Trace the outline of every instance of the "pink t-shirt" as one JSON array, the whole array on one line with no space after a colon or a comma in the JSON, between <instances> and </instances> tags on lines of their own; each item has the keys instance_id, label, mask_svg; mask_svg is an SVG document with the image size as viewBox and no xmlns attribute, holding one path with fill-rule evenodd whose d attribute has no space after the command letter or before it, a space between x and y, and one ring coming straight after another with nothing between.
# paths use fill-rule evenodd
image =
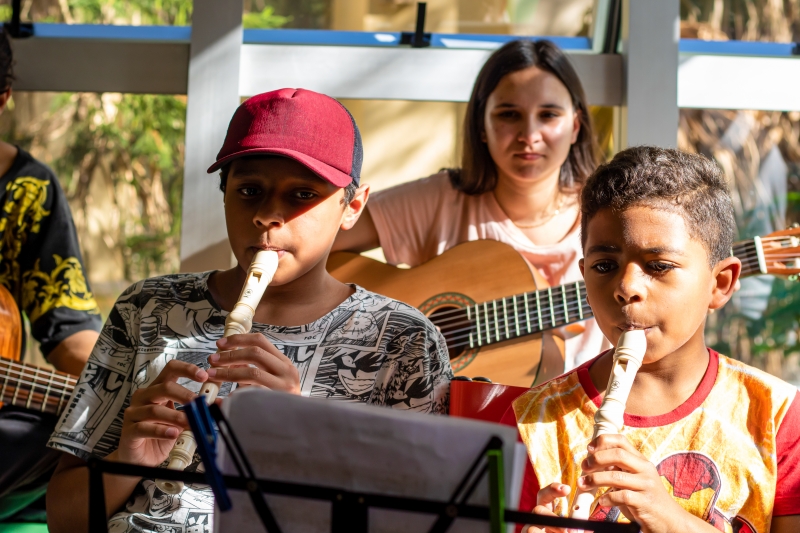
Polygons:
<instances>
[{"instance_id":1,"label":"pink t-shirt","mask_svg":"<svg viewBox=\"0 0 800 533\"><path fill-rule=\"evenodd\" d=\"M578 225L557 244L541 246L534 244L503 212L492 193L471 196L453 189L448 174L443 172L435 175L378 192L370 197L368 208L374 222L385 257L390 264L406 264L413 267L428 261L460 243L483 239L499 241L510 245L544 276L552 287L583 279L577 262L583 256ZM583 333L566 339L566 371L592 358L610 347L593 318L581 323L586 328Z\"/></svg>"}]
</instances>

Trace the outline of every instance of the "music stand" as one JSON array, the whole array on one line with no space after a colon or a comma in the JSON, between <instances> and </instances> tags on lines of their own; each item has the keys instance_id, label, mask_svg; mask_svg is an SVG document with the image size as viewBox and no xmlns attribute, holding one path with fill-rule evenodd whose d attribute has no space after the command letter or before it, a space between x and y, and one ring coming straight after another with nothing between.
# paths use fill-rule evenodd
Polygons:
<instances>
[{"instance_id":1,"label":"music stand","mask_svg":"<svg viewBox=\"0 0 800 533\"><path fill-rule=\"evenodd\" d=\"M247 492L258 514L262 526L253 531L283 532L262 494L279 495L303 499L331 502L330 531L334 533L367 533L369 529L369 509L380 509L437 515L433 524L427 531L431 533L444 533L450 529L457 518L489 521L491 533L504 533L507 523L521 523L613 533L638 533L638 524L622 524L585 521L537 515L504 509L505 490L502 439L495 437L489 440L467 470L447 501L388 495L373 492L345 490L339 487L321 486L316 484L287 482L283 480L256 479L253 468L227 418L215 404L210 408L199 398L186 409L205 468L205 473L191 473L105 461L94 458L89 460L90 520L90 533L107 531L102 473L158 479L182 480L186 483L209 483L221 508L230 503L228 489ZM217 423L222 439L239 476L222 475L216 463L216 450L212 419ZM469 500L488 473L489 505L470 504ZM220 515L214 519L219 529Z\"/></svg>"}]
</instances>

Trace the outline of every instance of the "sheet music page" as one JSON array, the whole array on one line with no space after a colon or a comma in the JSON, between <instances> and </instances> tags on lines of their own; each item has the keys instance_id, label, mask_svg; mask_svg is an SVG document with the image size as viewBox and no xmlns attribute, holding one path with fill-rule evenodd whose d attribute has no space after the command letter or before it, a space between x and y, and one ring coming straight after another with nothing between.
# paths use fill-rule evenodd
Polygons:
<instances>
[{"instance_id":1,"label":"sheet music page","mask_svg":"<svg viewBox=\"0 0 800 533\"><path fill-rule=\"evenodd\" d=\"M340 488L347 490L447 501L475 459L492 436L500 437L503 442L507 502L519 495L520 474L525 456L518 448L516 428L464 419L402 411L360 404L308 398L255 388L238 391L223 402L223 410L259 478ZM265 495L282 531L289 533L329 533L331 507L329 502ZM234 507L227 513L215 513L215 532L260 532L265 531L247 494L241 491L229 491ZM435 520L435 516L371 509L369 517L369 532L404 533L426 531ZM488 531L488 522L458 519L450 530L455 532ZM488 505L488 484L483 480L468 503ZM219 464L225 474L237 475L230 457L221 449Z\"/></svg>"}]
</instances>

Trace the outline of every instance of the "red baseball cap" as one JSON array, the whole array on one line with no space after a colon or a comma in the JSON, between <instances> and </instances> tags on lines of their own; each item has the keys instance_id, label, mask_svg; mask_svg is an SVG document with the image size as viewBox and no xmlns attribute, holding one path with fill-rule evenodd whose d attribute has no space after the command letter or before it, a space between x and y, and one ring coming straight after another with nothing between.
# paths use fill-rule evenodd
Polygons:
<instances>
[{"instance_id":1,"label":"red baseball cap","mask_svg":"<svg viewBox=\"0 0 800 533\"><path fill-rule=\"evenodd\" d=\"M211 173L237 158L253 155L270 154L288 157L302 164L319 176L337 187L344 187L352 183L359 184L363 153L361 136L353 117L343 105L329 96L303 89L286 88L253 96L239 106L231 119L224 143L214 163L206 172Z\"/></svg>"}]
</instances>

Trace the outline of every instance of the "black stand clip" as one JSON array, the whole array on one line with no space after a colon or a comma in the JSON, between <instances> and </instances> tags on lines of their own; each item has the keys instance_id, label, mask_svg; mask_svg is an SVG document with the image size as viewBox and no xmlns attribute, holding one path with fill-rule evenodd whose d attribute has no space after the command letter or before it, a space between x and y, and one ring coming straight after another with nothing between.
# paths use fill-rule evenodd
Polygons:
<instances>
[{"instance_id":1,"label":"black stand clip","mask_svg":"<svg viewBox=\"0 0 800 533\"><path fill-rule=\"evenodd\" d=\"M16 39L32 37L34 32L32 23L21 23L21 0L12 0L12 17L10 23L4 23L4 28L10 36Z\"/></svg>"},{"instance_id":2,"label":"black stand clip","mask_svg":"<svg viewBox=\"0 0 800 533\"><path fill-rule=\"evenodd\" d=\"M401 45L409 45L413 48L418 48L429 47L431 44L431 33L424 33L424 29L426 13L426 2L418 2L417 9L416 27L415 32L402 32L400 42Z\"/></svg>"}]
</instances>

